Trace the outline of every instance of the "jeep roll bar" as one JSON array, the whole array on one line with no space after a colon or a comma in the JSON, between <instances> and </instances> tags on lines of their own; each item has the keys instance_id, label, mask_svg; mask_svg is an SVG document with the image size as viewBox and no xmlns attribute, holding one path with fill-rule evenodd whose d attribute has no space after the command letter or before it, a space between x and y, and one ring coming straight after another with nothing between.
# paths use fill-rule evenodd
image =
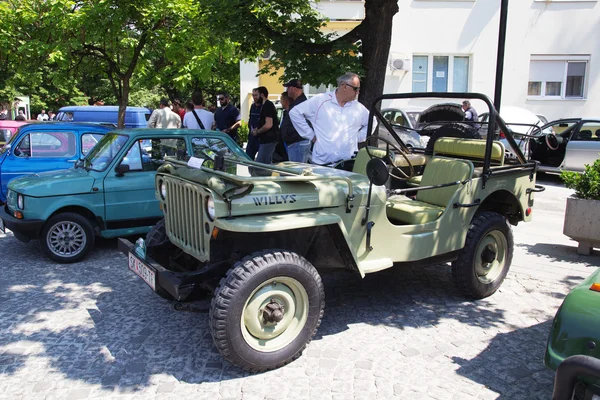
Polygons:
<instances>
[{"instance_id":1,"label":"jeep roll bar","mask_svg":"<svg viewBox=\"0 0 600 400\"><path fill-rule=\"evenodd\" d=\"M425 92L427 93L410 93L384 94L376 98L371 105L370 109L367 132L370 134L373 128L373 118L378 117L390 132L393 137L398 140L400 144L406 147L382 115L378 106L381 101L385 100L427 98L476 99L483 101L487 105L489 110L488 131L486 139L486 147L482 174L484 188L486 182L492 174L490 167L492 147L495 125L498 124L501 130L505 133L506 139L510 145L520 164L514 167L530 167L536 170L536 162L528 162L522 152L515 140L511 131L503 120L498 114L491 100L486 95L478 93L466 93Z\"/></svg>"}]
</instances>

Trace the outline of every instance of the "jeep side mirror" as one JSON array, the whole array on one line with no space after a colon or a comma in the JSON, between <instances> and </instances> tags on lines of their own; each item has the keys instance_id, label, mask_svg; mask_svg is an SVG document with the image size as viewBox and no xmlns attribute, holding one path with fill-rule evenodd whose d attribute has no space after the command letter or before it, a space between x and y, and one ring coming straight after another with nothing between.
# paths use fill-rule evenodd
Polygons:
<instances>
[{"instance_id":1,"label":"jeep side mirror","mask_svg":"<svg viewBox=\"0 0 600 400\"><path fill-rule=\"evenodd\" d=\"M369 180L371 184L378 186L384 185L388 181L389 175L389 171L387 166L384 161L380 158L372 158L367 164L366 169L366 173Z\"/></svg>"},{"instance_id":2,"label":"jeep side mirror","mask_svg":"<svg viewBox=\"0 0 600 400\"><path fill-rule=\"evenodd\" d=\"M116 175L117 177L121 177L125 175L123 174L130 171L130 166L127 164L119 164L115 169Z\"/></svg>"}]
</instances>

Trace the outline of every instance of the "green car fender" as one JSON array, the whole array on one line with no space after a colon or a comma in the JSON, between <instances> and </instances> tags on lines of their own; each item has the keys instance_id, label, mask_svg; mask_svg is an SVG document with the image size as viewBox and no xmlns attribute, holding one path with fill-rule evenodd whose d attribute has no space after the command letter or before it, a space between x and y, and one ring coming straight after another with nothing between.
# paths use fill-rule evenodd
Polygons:
<instances>
[{"instance_id":1,"label":"green car fender","mask_svg":"<svg viewBox=\"0 0 600 400\"><path fill-rule=\"evenodd\" d=\"M555 370L564 359L570 356L579 354L594 357L600 359L600 269L598 269L570 292L564 300L554 319L549 337L544 361L546 366ZM589 383L600 384L600 380L593 380ZM599 284L594 287L594 283Z\"/></svg>"}]
</instances>

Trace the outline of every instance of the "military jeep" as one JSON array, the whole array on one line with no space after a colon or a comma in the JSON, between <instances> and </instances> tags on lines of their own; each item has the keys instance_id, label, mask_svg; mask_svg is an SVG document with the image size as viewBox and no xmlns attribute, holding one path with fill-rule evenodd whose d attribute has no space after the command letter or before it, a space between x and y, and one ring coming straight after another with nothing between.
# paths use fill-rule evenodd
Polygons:
<instances>
[{"instance_id":1,"label":"military jeep","mask_svg":"<svg viewBox=\"0 0 600 400\"><path fill-rule=\"evenodd\" d=\"M162 166L156 176L156 192L165 218L142 240L135 245L121 238L120 247L128 256L128 267L137 274L159 295L171 300L184 301L200 290L214 291L209 312L210 327L214 342L223 357L239 367L252 371L263 371L283 366L298 357L316 332L324 313L324 288L318 271L327 268L346 269L362 276L386 269L406 266L450 263L455 283L466 296L473 299L486 298L497 290L508 273L513 253L513 238L510 225L531 220L534 192L544 190L535 184L536 164L527 162L487 96L470 93L423 93L380 96L372 109L368 132L375 132L353 158L331 167L288 162L275 165L267 165L219 154L217 148L204 158L193 158L187 163L172 162ZM504 165L505 147L489 134L486 140L457 137L468 128L457 122L436 122L439 130L429 154L424 150L408 149L379 111L381 101L412 97L428 98L445 97L482 100L490 108L491 128L496 121L504 131L517 156L512 165ZM373 120L386 128L395 141L376 134L382 129L372 129Z\"/></svg>"}]
</instances>

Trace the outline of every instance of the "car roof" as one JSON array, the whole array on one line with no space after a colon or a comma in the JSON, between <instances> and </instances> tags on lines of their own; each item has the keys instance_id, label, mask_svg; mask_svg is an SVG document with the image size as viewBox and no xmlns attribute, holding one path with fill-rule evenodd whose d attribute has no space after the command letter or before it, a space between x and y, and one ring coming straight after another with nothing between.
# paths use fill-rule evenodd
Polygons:
<instances>
[{"instance_id":1,"label":"car roof","mask_svg":"<svg viewBox=\"0 0 600 400\"><path fill-rule=\"evenodd\" d=\"M118 112L120 106L64 106L59 109L59 112L74 112L78 111L97 112ZM126 110L129 111L147 112L150 113L150 109L143 107L136 107L128 106Z\"/></svg>"},{"instance_id":2,"label":"car roof","mask_svg":"<svg viewBox=\"0 0 600 400\"><path fill-rule=\"evenodd\" d=\"M29 121L6 120L0 120L0 127L17 127L30 123Z\"/></svg>"},{"instance_id":3,"label":"car roof","mask_svg":"<svg viewBox=\"0 0 600 400\"><path fill-rule=\"evenodd\" d=\"M137 128L133 129L114 129L110 132L130 136L136 135L153 136L163 136L166 134L173 135L171 136L183 135L187 136L197 134L210 136L217 137L226 137L231 138L228 134L218 131L213 131L197 129L171 129L149 128Z\"/></svg>"}]
</instances>

